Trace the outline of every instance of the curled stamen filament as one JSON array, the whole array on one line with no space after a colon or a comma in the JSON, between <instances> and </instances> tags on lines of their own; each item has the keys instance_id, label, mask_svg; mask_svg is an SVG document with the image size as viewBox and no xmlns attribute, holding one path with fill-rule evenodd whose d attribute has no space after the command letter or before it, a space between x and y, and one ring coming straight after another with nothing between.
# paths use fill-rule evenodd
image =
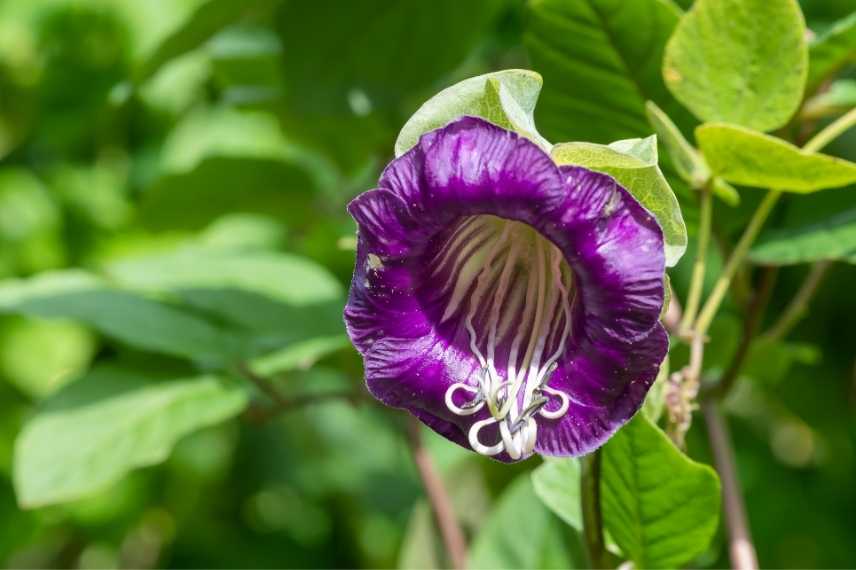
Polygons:
<instances>
[{"instance_id":1,"label":"curled stamen filament","mask_svg":"<svg viewBox=\"0 0 856 570\"><path fill-rule=\"evenodd\" d=\"M473 423L467 434L472 448L485 456L505 452L514 459L530 454L536 443L538 427L536 416L549 420L559 419L567 413L571 399L565 392L545 385L564 351L572 329L573 276L563 263L562 252L530 227L521 223L495 218L491 220L467 221L452 233L451 243L466 254L466 259L453 262L448 250L441 253L442 264L454 264L455 282L443 320L464 309L463 323L469 338L469 349L481 368L474 381L451 384L445 395L446 406L454 415L471 416L487 408L491 416ZM507 347L506 374L504 379L496 367L497 350L499 346ZM484 428L497 424L498 441L491 443L482 442ZM469 403L458 405L461 390L473 396Z\"/></svg>"}]
</instances>

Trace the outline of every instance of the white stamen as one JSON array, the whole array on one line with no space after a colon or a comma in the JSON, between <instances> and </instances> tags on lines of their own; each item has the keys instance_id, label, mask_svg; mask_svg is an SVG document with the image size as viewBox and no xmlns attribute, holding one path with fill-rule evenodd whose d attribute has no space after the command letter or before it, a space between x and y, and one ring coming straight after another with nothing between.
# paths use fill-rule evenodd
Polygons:
<instances>
[{"instance_id":1,"label":"white stamen","mask_svg":"<svg viewBox=\"0 0 856 570\"><path fill-rule=\"evenodd\" d=\"M488 216L476 216L460 223L435 258L433 275L450 265L451 289L442 320L448 319L464 310L463 323L469 338L468 348L482 367L476 378L477 386L462 382L453 383L444 395L448 410L459 416L474 415L487 408L491 416L473 423L468 433L469 443L476 452L490 456L505 452L513 459L519 459L532 453L536 444L538 429L535 415L547 420L556 420L567 414L571 401L569 394L546 385L565 349L572 330L573 275L562 263L564 258L560 250L527 225ZM478 437L484 428L498 423L499 441L491 445L484 444ZM508 351L504 379L496 367L499 346ZM472 395L471 403L459 407L453 399L462 390ZM558 408L551 410L546 407L557 398ZM548 345L552 352L544 361ZM479 330L473 325L478 316ZM479 338L479 332L486 332L486 337Z\"/></svg>"}]
</instances>

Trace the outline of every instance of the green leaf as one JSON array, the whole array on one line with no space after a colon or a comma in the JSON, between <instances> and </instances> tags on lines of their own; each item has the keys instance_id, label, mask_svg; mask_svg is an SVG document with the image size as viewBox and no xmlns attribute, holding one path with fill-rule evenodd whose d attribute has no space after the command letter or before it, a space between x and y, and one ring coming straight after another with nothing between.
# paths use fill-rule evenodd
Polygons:
<instances>
[{"instance_id":1,"label":"green leaf","mask_svg":"<svg viewBox=\"0 0 856 570\"><path fill-rule=\"evenodd\" d=\"M716 473L709 467L690 460L671 443L664 433L651 423L644 414L638 414L603 447L602 481L602 507L605 527L626 556L634 562L636 568L679 568L706 550L717 528L720 504L720 488Z\"/></svg>"},{"instance_id":2,"label":"green leaf","mask_svg":"<svg viewBox=\"0 0 856 570\"><path fill-rule=\"evenodd\" d=\"M549 509L566 523L578 531L582 531L582 518L580 500L580 465L578 459L568 458L545 458L544 463L532 472L532 482L536 494Z\"/></svg>"},{"instance_id":3,"label":"green leaf","mask_svg":"<svg viewBox=\"0 0 856 570\"><path fill-rule=\"evenodd\" d=\"M660 366L657 377L648 392L644 401L642 410L652 423L656 424L661 416L665 406L667 385L670 369L668 354Z\"/></svg>"},{"instance_id":4,"label":"green leaf","mask_svg":"<svg viewBox=\"0 0 856 570\"><path fill-rule=\"evenodd\" d=\"M563 143L555 146L551 154L557 164L575 164L593 169L611 175L653 214L663 230L665 244L666 266L674 266L686 250L687 238L686 229L677 199L657 164L656 135L644 139L632 139L614 142L607 146L591 143Z\"/></svg>"},{"instance_id":5,"label":"green leaf","mask_svg":"<svg viewBox=\"0 0 856 570\"><path fill-rule=\"evenodd\" d=\"M51 397L26 425L16 441L14 480L20 505L29 508L72 500L102 489L120 478L131 469L158 463L166 459L177 441L191 432L233 417L246 406L246 394L238 387L230 387L212 376L159 379L147 377L140 373L106 366L96 369Z\"/></svg>"},{"instance_id":6,"label":"green leaf","mask_svg":"<svg viewBox=\"0 0 856 570\"><path fill-rule=\"evenodd\" d=\"M470 550L468 567L474 569L507 569L574 568L574 564L564 544L563 529L535 493L531 478L526 474L514 480L499 499L493 511L483 525L475 539Z\"/></svg>"},{"instance_id":7,"label":"green leaf","mask_svg":"<svg viewBox=\"0 0 856 570\"><path fill-rule=\"evenodd\" d=\"M277 110L289 133L324 151L350 171L363 166L366 159L386 146L400 124L398 117L402 105L435 85L450 72L462 64L478 44L504 4L503 0L437 0L430 2L414 2L410 0L362 0L358 2L342 2L338 0L320 0L311 2L284 2L276 17L276 26L282 45L284 96Z\"/></svg>"},{"instance_id":8,"label":"green leaf","mask_svg":"<svg viewBox=\"0 0 856 570\"><path fill-rule=\"evenodd\" d=\"M276 118L268 113L239 111L225 108L202 109L191 113L178 124L165 141L160 165L161 173L143 192L139 216L145 225L154 229L198 229L227 214L243 213L264 214L298 225L305 222L317 206L314 201L320 198L321 191L332 185L329 167L315 155L308 153L285 139Z\"/></svg>"},{"instance_id":9,"label":"green leaf","mask_svg":"<svg viewBox=\"0 0 856 570\"><path fill-rule=\"evenodd\" d=\"M254 355L272 351L259 366L281 368L293 360L294 365L309 364L327 353L340 348L343 326L342 322L343 290L338 281L323 267L308 259L288 254L259 251L233 251L201 247L187 247L176 251L119 262L105 268L107 275L121 285L140 291L177 296L183 303L228 323L247 335L245 350Z\"/></svg>"},{"instance_id":10,"label":"green leaf","mask_svg":"<svg viewBox=\"0 0 856 570\"><path fill-rule=\"evenodd\" d=\"M325 268L308 259L290 254L259 251L233 251L211 248L190 247L163 254L147 256L114 263L105 269L107 275L121 285L144 291L161 292L193 288L238 289L254 292L279 300L298 305L341 299L343 295L342 286Z\"/></svg>"},{"instance_id":11,"label":"green leaf","mask_svg":"<svg viewBox=\"0 0 856 570\"><path fill-rule=\"evenodd\" d=\"M844 186L856 182L856 164L845 160L822 154L805 151L780 139L742 127L720 123L710 123L699 126L696 130L696 138L703 153L713 172L730 182L743 185L801 193L808 193L823 189Z\"/></svg>"},{"instance_id":12,"label":"green leaf","mask_svg":"<svg viewBox=\"0 0 856 570\"><path fill-rule=\"evenodd\" d=\"M655 131L660 142L664 144L668 151L678 174L694 188L701 188L710 177L710 171L702 156L686 139L671 119L652 101L647 101L645 108L648 119Z\"/></svg>"},{"instance_id":13,"label":"green leaf","mask_svg":"<svg viewBox=\"0 0 856 570\"><path fill-rule=\"evenodd\" d=\"M785 124L797 109L802 99L808 64L804 21L796 0L697 0L679 23L666 48L663 64L663 74L667 85L677 99L703 121L724 121L763 131L775 129Z\"/></svg>"},{"instance_id":14,"label":"green leaf","mask_svg":"<svg viewBox=\"0 0 856 570\"><path fill-rule=\"evenodd\" d=\"M516 131L546 148L550 146L536 131L533 114L542 84L540 74L525 70L504 70L467 79L445 89L424 103L404 125L395 143L395 155L400 156L415 145L422 134L443 126L455 119L465 115L480 116L504 128Z\"/></svg>"},{"instance_id":15,"label":"green leaf","mask_svg":"<svg viewBox=\"0 0 856 570\"><path fill-rule=\"evenodd\" d=\"M0 318L0 376L6 379L31 397L41 398L54 392L81 372L87 368L97 349L94 335L87 329L75 323L60 321L51 321L16 316Z\"/></svg>"},{"instance_id":16,"label":"green leaf","mask_svg":"<svg viewBox=\"0 0 856 570\"><path fill-rule=\"evenodd\" d=\"M210 366L224 366L237 356L239 346L236 339L226 331L197 316L158 301L113 288L85 273L69 271L45 274L33 279L6 281L0 284L0 312L13 313L46 318L60 318L78 321L126 344L145 350L187 358Z\"/></svg>"},{"instance_id":17,"label":"green leaf","mask_svg":"<svg viewBox=\"0 0 856 570\"><path fill-rule=\"evenodd\" d=\"M295 370L305 370L312 367L318 360L332 353L349 346L349 339L343 334L325 336L319 336L296 342L284 348L253 360L250 364L251 368L258 374L265 376L269 376Z\"/></svg>"},{"instance_id":18,"label":"green leaf","mask_svg":"<svg viewBox=\"0 0 856 570\"><path fill-rule=\"evenodd\" d=\"M293 224L305 222L316 207L313 203L316 184L301 165L296 162L264 158L209 156L190 172L169 174L160 178L143 193L139 215L146 227L156 230L179 229L200 229L223 215L239 212L272 215Z\"/></svg>"},{"instance_id":19,"label":"green leaf","mask_svg":"<svg viewBox=\"0 0 856 570\"><path fill-rule=\"evenodd\" d=\"M806 88L806 93L810 94L815 92L825 80L847 65L856 62L856 11L839 21L823 34L812 41L809 47L809 67Z\"/></svg>"},{"instance_id":20,"label":"green leaf","mask_svg":"<svg viewBox=\"0 0 856 570\"><path fill-rule=\"evenodd\" d=\"M749 257L755 263L767 265L787 265L829 260L847 261L856 264L856 208L819 223L796 228L765 233L759 242L750 252Z\"/></svg>"},{"instance_id":21,"label":"green leaf","mask_svg":"<svg viewBox=\"0 0 856 570\"><path fill-rule=\"evenodd\" d=\"M274 4L278 0L246 0L239 2L231 0L208 0L196 8L179 26L164 37L139 66L135 76L136 82L142 82L153 75L167 63L198 47L228 25L235 22L252 10L258 10Z\"/></svg>"},{"instance_id":22,"label":"green leaf","mask_svg":"<svg viewBox=\"0 0 856 570\"><path fill-rule=\"evenodd\" d=\"M650 130L645 114L645 100L654 100L681 124L691 117L676 103L664 86L660 68L664 47L680 16L680 10L668 0L579 0L572 2L564 0L539 0L529 3L529 18L524 40L535 70L543 75L545 83L536 115L538 126L549 140L580 140L605 143L613 140L648 135Z\"/></svg>"}]
</instances>

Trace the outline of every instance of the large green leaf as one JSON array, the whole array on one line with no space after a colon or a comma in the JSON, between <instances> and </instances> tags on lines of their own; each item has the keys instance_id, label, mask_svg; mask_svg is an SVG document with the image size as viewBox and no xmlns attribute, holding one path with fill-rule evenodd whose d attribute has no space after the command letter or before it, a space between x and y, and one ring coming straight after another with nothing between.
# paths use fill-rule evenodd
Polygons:
<instances>
[{"instance_id":1,"label":"large green leaf","mask_svg":"<svg viewBox=\"0 0 856 570\"><path fill-rule=\"evenodd\" d=\"M713 172L730 182L749 186L778 189L789 192L808 193L823 189L844 186L856 182L856 164L845 160L822 154L805 151L780 139L742 127L721 123L708 123L696 128L696 138L703 153Z\"/></svg>"},{"instance_id":2,"label":"large green leaf","mask_svg":"<svg viewBox=\"0 0 856 570\"><path fill-rule=\"evenodd\" d=\"M545 505L566 523L578 531L582 531L582 517L580 501L581 496L580 469L579 460L572 458L545 458L544 463L532 472L532 481L535 492Z\"/></svg>"},{"instance_id":3,"label":"large green leaf","mask_svg":"<svg viewBox=\"0 0 856 570\"><path fill-rule=\"evenodd\" d=\"M621 184L655 216L663 231L667 266L674 266L686 250L687 235L679 204L673 192L658 166L656 135L643 139L632 139L614 142L607 146L591 143L564 143L554 146L551 155L558 164L573 164L587 167L611 175Z\"/></svg>"},{"instance_id":4,"label":"large green leaf","mask_svg":"<svg viewBox=\"0 0 856 570\"><path fill-rule=\"evenodd\" d=\"M802 99L808 64L804 21L796 0L697 0L678 25L666 48L663 64L663 75L671 92L699 118L706 121L726 121L763 131L775 129L785 124L797 109Z\"/></svg>"},{"instance_id":5,"label":"large green leaf","mask_svg":"<svg viewBox=\"0 0 856 570\"><path fill-rule=\"evenodd\" d=\"M274 299L300 305L341 299L343 294L342 286L325 268L308 259L289 254L259 251L233 251L210 248L189 247L164 254L154 255L117 262L106 268L107 275L122 285L145 291L160 292L192 288L221 289L239 289L259 293Z\"/></svg>"},{"instance_id":6,"label":"large green leaf","mask_svg":"<svg viewBox=\"0 0 856 570\"><path fill-rule=\"evenodd\" d=\"M504 70L467 79L445 89L424 103L402 128L395 145L395 154L399 156L414 146L423 133L443 126L456 118L466 115L479 116L507 129L515 130L547 148L549 144L537 134L533 114L543 80L537 73L524 70Z\"/></svg>"},{"instance_id":7,"label":"large green leaf","mask_svg":"<svg viewBox=\"0 0 856 570\"><path fill-rule=\"evenodd\" d=\"M153 75L166 64L178 57L198 47L227 25L235 22L252 10L259 10L274 4L280 0L245 0L238 2L231 0L207 0L196 8L188 17L162 39L151 51L140 65L137 71L135 79L141 82Z\"/></svg>"},{"instance_id":8,"label":"large green leaf","mask_svg":"<svg viewBox=\"0 0 856 570\"><path fill-rule=\"evenodd\" d=\"M770 265L786 265L828 260L838 260L856 263L856 210L850 210L828 220L807 226L767 233L750 252L750 259L756 263Z\"/></svg>"},{"instance_id":9,"label":"large green leaf","mask_svg":"<svg viewBox=\"0 0 856 570\"><path fill-rule=\"evenodd\" d=\"M468 567L475 569L521 569L572 568L576 567L564 543L563 533L567 533L535 494L531 478L527 475L523 475L514 481L503 494L476 537L470 550Z\"/></svg>"},{"instance_id":10,"label":"large green leaf","mask_svg":"<svg viewBox=\"0 0 856 570\"><path fill-rule=\"evenodd\" d=\"M15 485L20 505L30 508L74 499L102 489L134 468L150 465L163 461L180 438L200 428L223 421L239 413L247 403L244 391L210 376L183 378L153 379L139 373L112 367L100 367L48 399L24 428L16 441L15 462Z\"/></svg>"},{"instance_id":11,"label":"large green leaf","mask_svg":"<svg viewBox=\"0 0 856 570\"><path fill-rule=\"evenodd\" d=\"M198 316L155 300L110 287L101 281L81 272L58 272L27 280L5 281L0 286L0 312L15 313L46 318L60 318L78 321L126 344L145 350L183 357L211 366L224 366L237 357L239 346L237 339L225 330Z\"/></svg>"},{"instance_id":12,"label":"large green leaf","mask_svg":"<svg viewBox=\"0 0 856 570\"><path fill-rule=\"evenodd\" d=\"M314 203L322 189L331 185L329 169L314 155L286 140L275 117L268 113L240 111L218 107L199 109L187 115L173 130L164 143L160 163L160 173L144 191L139 215L146 226L157 229L198 229L227 214L242 213L266 214L296 224L304 222L313 209L322 206Z\"/></svg>"},{"instance_id":13,"label":"large green leaf","mask_svg":"<svg viewBox=\"0 0 856 570\"><path fill-rule=\"evenodd\" d=\"M278 110L288 132L324 151L348 169L360 166L366 158L387 144L392 124L396 130L403 119L398 116L401 104L428 88L462 63L480 40L502 5L501 0L491 0L414 2L410 0L363 0L359 2L342 2L338 0L320 0L311 2L284 2L277 14L276 25L282 46L284 97Z\"/></svg>"},{"instance_id":14,"label":"large green leaf","mask_svg":"<svg viewBox=\"0 0 856 570\"><path fill-rule=\"evenodd\" d=\"M539 0L531 3L525 41L534 69L544 76L544 88L536 115L538 126L548 139L556 141L581 140L606 143L618 139L642 136L650 133L644 107L646 100L654 100L681 123L690 118L674 101L664 86L660 71L660 65L665 44L680 17L680 10L668 0L581 0L570 2L563 0Z\"/></svg>"},{"instance_id":15,"label":"large green leaf","mask_svg":"<svg viewBox=\"0 0 856 570\"><path fill-rule=\"evenodd\" d=\"M717 475L710 467L692 461L677 449L664 434L642 414L638 414L607 443L602 452L602 507L605 527L625 555L634 562L636 568L679 568L706 550L717 528L720 503L720 489Z\"/></svg>"},{"instance_id":16,"label":"large green leaf","mask_svg":"<svg viewBox=\"0 0 856 570\"><path fill-rule=\"evenodd\" d=\"M282 253L189 247L172 252L119 262L106 268L107 275L123 286L146 292L171 294L187 305L223 320L245 333L248 343L243 349L254 355L274 350L259 366L268 370L294 364L309 363L329 352L340 348L343 335L342 312L344 297L341 285L327 270L309 259Z\"/></svg>"},{"instance_id":17,"label":"large green leaf","mask_svg":"<svg viewBox=\"0 0 856 570\"><path fill-rule=\"evenodd\" d=\"M839 21L825 33L817 37L809 46L809 67L806 92L810 94L817 90L823 81L847 65L856 62L856 11Z\"/></svg>"}]
</instances>

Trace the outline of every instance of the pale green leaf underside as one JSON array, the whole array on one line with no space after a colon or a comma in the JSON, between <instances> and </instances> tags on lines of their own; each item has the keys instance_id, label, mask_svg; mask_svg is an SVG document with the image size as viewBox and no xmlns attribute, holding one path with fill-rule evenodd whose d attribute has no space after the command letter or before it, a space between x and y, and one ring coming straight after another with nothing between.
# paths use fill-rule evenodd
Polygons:
<instances>
[{"instance_id":1,"label":"pale green leaf underside","mask_svg":"<svg viewBox=\"0 0 856 570\"><path fill-rule=\"evenodd\" d=\"M479 116L507 129L514 130L545 148L549 148L549 144L538 134L534 124L533 113L542 84L540 74L525 70L504 70L467 79L445 89L424 103L401 129L395 144L395 155L400 156L416 145L422 134L441 127L464 115Z\"/></svg>"},{"instance_id":2,"label":"pale green leaf underside","mask_svg":"<svg viewBox=\"0 0 856 570\"><path fill-rule=\"evenodd\" d=\"M532 472L532 481L535 492L545 505L566 523L578 531L582 531L582 519L580 503L580 468L579 461L574 458L545 458L544 463Z\"/></svg>"},{"instance_id":3,"label":"pale green leaf underside","mask_svg":"<svg viewBox=\"0 0 856 570\"><path fill-rule=\"evenodd\" d=\"M703 121L725 121L764 131L775 129L785 124L797 109L802 99L808 64L804 21L796 0L697 0L678 25L666 48L663 64L663 74L667 85L677 99Z\"/></svg>"},{"instance_id":4,"label":"pale green leaf underside","mask_svg":"<svg viewBox=\"0 0 856 570\"><path fill-rule=\"evenodd\" d=\"M850 63L856 62L856 10L847 17L839 21L825 33L814 40L809 47L809 67L806 91L809 95L818 89L823 81L840 69Z\"/></svg>"},{"instance_id":5,"label":"pale green leaf underside","mask_svg":"<svg viewBox=\"0 0 856 570\"><path fill-rule=\"evenodd\" d=\"M299 305L339 299L343 294L340 284L325 268L308 259L288 254L260 251L241 251L194 247L163 254L155 255L118 262L106 268L107 275L123 286L144 291L159 292L187 288L233 288L258 293L277 300Z\"/></svg>"},{"instance_id":6,"label":"pale green leaf underside","mask_svg":"<svg viewBox=\"0 0 856 570\"><path fill-rule=\"evenodd\" d=\"M717 528L720 504L720 490L718 478L710 467L692 461L677 449L664 434L642 414L638 414L603 447L602 479L602 506L605 527L626 556L639 568L679 568L706 550Z\"/></svg>"},{"instance_id":7,"label":"pale green leaf underside","mask_svg":"<svg viewBox=\"0 0 856 570\"><path fill-rule=\"evenodd\" d=\"M222 366L235 356L238 346L234 337L208 321L193 314L153 299L111 287L105 282L83 272L69 271L44 274L36 278L7 281L0 287L0 313L14 313L45 318L60 318L78 321L124 343L144 350L188 358L211 365Z\"/></svg>"},{"instance_id":8,"label":"pale green leaf underside","mask_svg":"<svg viewBox=\"0 0 856 570\"><path fill-rule=\"evenodd\" d=\"M534 68L544 76L545 84L537 112L539 128L552 140L581 140L599 142L642 136L650 133L644 110L645 100L656 100L671 114L684 114L664 86L660 71L663 49L682 12L669 0L538 0L529 3L529 18L524 40Z\"/></svg>"},{"instance_id":9,"label":"pale green leaf underside","mask_svg":"<svg viewBox=\"0 0 856 570\"><path fill-rule=\"evenodd\" d=\"M687 234L678 201L665 178L657 165L656 144L656 137L652 136L645 139L634 139L614 142L607 146L591 143L563 143L555 146L551 154L557 164L570 164L582 166L605 173L613 177L623 186L653 214L663 230L665 244L666 266L674 266L686 250Z\"/></svg>"},{"instance_id":10,"label":"pale green leaf underside","mask_svg":"<svg viewBox=\"0 0 856 570\"><path fill-rule=\"evenodd\" d=\"M696 128L696 138L703 153L713 172L730 182L748 186L776 189L789 192L808 193L823 189L844 186L856 182L856 164L845 160L822 154L807 152L780 139L741 127L722 123L708 123Z\"/></svg>"},{"instance_id":11,"label":"pale green leaf underside","mask_svg":"<svg viewBox=\"0 0 856 570\"><path fill-rule=\"evenodd\" d=\"M223 421L239 413L247 403L245 393L237 387L229 387L213 376L154 380L137 373L110 367L103 367L94 370L47 400L44 405L26 425L16 441L14 478L19 501L23 506L34 507L72 500L102 489L117 480L131 469L164 461L179 438L197 429Z\"/></svg>"},{"instance_id":12,"label":"pale green leaf underside","mask_svg":"<svg viewBox=\"0 0 856 570\"><path fill-rule=\"evenodd\" d=\"M494 509L482 526L472 545L469 555L468 567L474 569L572 568L572 563L564 544L563 530L536 495L530 477L525 474L514 481L498 500Z\"/></svg>"},{"instance_id":13,"label":"pale green leaf underside","mask_svg":"<svg viewBox=\"0 0 856 570\"><path fill-rule=\"evenodd\" d=\"M856 208L843 213L823 222L803 227L765 234L760 242L750 251L750 259L756 263L770 265L786 265L829 260L838 260L856 264Z\"/></svg>"}]
</instances>

